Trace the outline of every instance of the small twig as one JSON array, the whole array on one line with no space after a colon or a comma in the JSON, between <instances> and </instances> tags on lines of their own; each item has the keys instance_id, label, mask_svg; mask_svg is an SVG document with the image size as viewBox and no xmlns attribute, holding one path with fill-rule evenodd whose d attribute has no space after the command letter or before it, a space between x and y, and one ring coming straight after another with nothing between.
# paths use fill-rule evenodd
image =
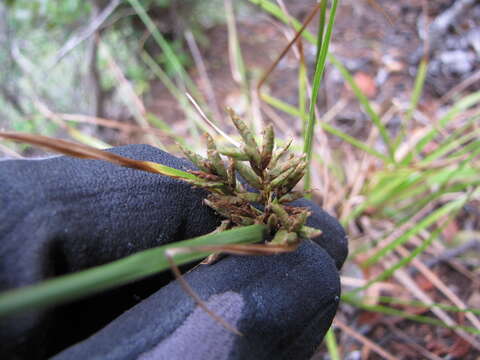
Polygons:
<instances>
[{"instance_id":1,"label":"small twig","mask_svg":"<svg viewBox=\"0 0 480 360\"><path fill-rule=\"evenodd\" d=\"M87 39L97 31L101 27L104 22L114 11L120 4L123 0L112 0L97 17L96 17L83 29L73 35L58 52L54 60L53 64L48 71L55 67L66 55L81 43Z\"/></svg>"},{"instance_id":2,"label":"small twig","mask_svg":"<svg viewBox=\"0 0 480 360\"><path fill-rule=\"evenodd\" d=\"M422 346L420 345L414 340L404 332L392 324L388 323L387 324L387 325L395 334L397 336L404 341L405 341L406 344L410 346L424 357L431 360L443 360L435 354L427 350Z\"/></svg>"},{"instance_id":3,"label":"small twig","mask_svg":"<svg viewBox=\"0 0 480 360\"><path fill-rule=\"evenodd\" d=\"M1 151L5 154L6 154L8 158L23 158L21 155L12 150L6 146L0 143L0 151Z\"/></svg>"},{"instance_id":4,"label":"small twig","mask_svg":"<svg viewBox=\"0 0 480 360\"><path fill-rule=\"evenodd\" d=\"M419 287L404 269L398 269L393 275L404 287L418 299L429 306L432 312L442 321L447 325L452 328L452 331L472 345L475 349L480 350L480 343L476 339L476 338L462 329L458 328L458 324L442 309L432 306L434 303L429 295ZM386 267L392 267L400 260L395 256L390 256L390 260L384 259L383 262Z\"/></svg>"},{"instance_id":5,"label":"small twig","mask_svg":"<svg viewBox=\"0 0 480 360\"><path fill-rule=\"evenodd\" d=\"M412 261L412 265L416 267L427 280L432 284L447 298L456 306L462 310L466 310L467 308L465 304L450 288L446 286L444 282L440 280L438 276L434 273L418 259L414 258ZM472 313L466 313L466 316L470 321L475 328L480 331L480 320ZM404 247L398 246L396 250L403 257L408 257L409 253Z\"/></svg>"},{"instance_id":6,"label":"small twig","mask_svg":"<svg viewBox=\"0 0 480 360\"><path fill-rule=\"evenodd\" d=\"M200 51L198 47L194 37L191 31L187 30L184 35L191 53L192 55L201 78L202 86L207 96L210 108L212 109L213 116L218 123L220 123L222 119L219 108L213 88L212 84L209 78L207 70Z\"/></svg>"},{"instance_id":7,"label":"small twig","mask_svg":"<svg viewBox=\"0 0 480 360\"><path fill-rule=\"evenodd\" d=\"M215 125L214 123L210 121L198 104L192 96L187 92L185 94L194 107L200 115L202 119L208 123L211 127L226 139L232 144L237 147L240 147L240 144Z\"/></svg>"},{"instance_id":8,"label":"small twig","mask_svg":"<svg viewBox=\"0 0 480 360\"><path fill-rule=\"evenodd\" d=\"M473 239L457 247L447 250L443 253L435 257L424 262L425 265L430 268L438 264L443 262L447 262L454 258L455 258L464 253L471 250L480 250L480 239Z\"/></svg>"},{"instance_id":9,"label":"small twig","mask_svg":"<svg viewBox=\"0 0 480 360\"><path fill-rule=\"evenodd\" d=\"M154 127L141 127L133 124L120 122L120 121L109 119L80 114L75 114L55 113L54 115L65 120L79 123L83 123L92 124L114 129L125 132L155 133L155 135L167 138L172 138L172 135L166 134L164 131Z\"/></svg>"},{"instance_id":10,"label":"small twig","mask_svg":"<svg viewBox=\"0 0 480 360\"><path fill-rule=\"evenodd\" d=\"M106 44L99 42L100 45L107 59L108 64L112 72L116 79L119 84L124 86L125 89L133 103L134 107L136 111L131 111L132 115L140 126L146 129L150 127L150 126L146 117L147 113L144 103L136 93L131 83L129 82L111 54ZM152 145L164 148L163 144L151 133L146 133L146 140Z\"/></svg>"},{"instance_id":11,"label":"small twig","mask_svg":"<svg viewBox=\"0 0 480 360\"><path fill-rule=\"evenodd\" d=\"M440 98L440 104L444 104L449 101L457 94L468 88L470 86L474 84L477 84L480 80L480 69L474 73L470 76L458 84L456 85Z\"/></svg>"},{"instance_id":12,"label":"small twig","mask_svg":"<svg viewBox=\"0 0 480 360\"><path fill-rule=\"evenodd\" d=\"M419 34L420 38L429 37L429 47L428 51L429 53L436 50L443 41L446 33L451 25L471 6L477 1L475 0L457 0L447 9L441 14L437 16L428 28L428 31L423 31ZM422 44L414 53L412 57L413 62L418 62L425 54L425 44Z\"/></svg>"},{"instance_id":13,"label":"small twig","mask_svg":"<svg viewBox=\"0 0 480 360\"><path fill-rule=\"evenodd\" d=\"M334 319L334 325L338 327L347 334L351 336L371 349L384 358L390 360L399 360L398 358L391 355L386 351L378 345L373 342L338 319Z\"/></svg>"},{"instance_id":14,"label":"small twig","mask_svg":"<svg viewBox=\"0 0 480 360\"><path fill-rule=\"evenodd\" d=\"M305 29L315 16L318 10L320 9L321 3L318 3L312 11L304 22L300 30L296 34L295 36L284 49L274 62L270 67L263 75L257 85L257 91L259 92L262 86L270 74L276 67L280 61L302 34Z\"/></svg>"}]
</instances>

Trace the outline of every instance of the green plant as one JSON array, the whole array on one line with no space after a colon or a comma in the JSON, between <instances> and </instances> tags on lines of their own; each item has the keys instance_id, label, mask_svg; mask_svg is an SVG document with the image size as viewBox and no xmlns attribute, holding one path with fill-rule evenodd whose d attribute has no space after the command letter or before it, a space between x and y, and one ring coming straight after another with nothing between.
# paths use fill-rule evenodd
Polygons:
<instances>
[{"instance_id":1,"label":"green plant","mask_svg":"<svg viewBox=\"0 0 480 360\"><path fill-rule=\"evenodd\" d=\"M304 225L310 213L307 209L287 205L290 201L303 197L304 192L291 190L303 177L306 164L303 156L289 155L286 161L281 161L288 153L289 143L275 152L274 147L274 131L271 124L265 131L261 150L257 144L253 135L244 122L230 110L230 116L245 143L239 147L217 148L211 136L207 134L208 159L183 148L184 154L200 169L186 172L153 162L134 160L83 145L36 135L0 132L0 138L32 144L75 157L108 161L118 165L176 178L205 189L211 193L204 202L228 220L218 230L225 230L232 226L245 227L253 232L238 232L243 236L237 237L228 232L230 239L223 244L219 240L226 238L220 233L157 248L153 251L146 251L112 263L72 275L68 275L23 289L10 291L0 296L0 316L27 308L49 306L128 282L168 268L170 255L175 264L196 260L211 252L220 251L245 254L272 254L295 250L300 240L317 236L322 232ZM142 259L148 263L154 254L161 254L166 259L151 268L142 266L140 270L136 259ZM265 245L238 245L245 242L259 241L264 228L274 238ZM237 179L237 171L256 191L249 191ZM226 155L230 159L226 168L220 154Z\"/></svg>"}]
</instances>

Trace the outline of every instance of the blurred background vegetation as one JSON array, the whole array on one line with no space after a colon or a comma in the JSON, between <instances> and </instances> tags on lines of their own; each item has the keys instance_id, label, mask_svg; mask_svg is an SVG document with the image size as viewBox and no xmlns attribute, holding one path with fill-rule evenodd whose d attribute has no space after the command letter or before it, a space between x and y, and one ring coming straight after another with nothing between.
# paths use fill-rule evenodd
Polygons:
<instances>
[{"instance_id":1,"label":"blurred background vegetation","mask_svg":"<svg viewBox=\"0 0 480 360\"><path fill-rule=\"evenodd\" d=\"M480 143L480 4L474 0L342 0L339 5L328 60L316 107L317 125L314 131L314 152L310 169L314 200L340 219L350 236L351 254L343 271L344 299L333 330L314 358L373 359L459 358L476 360L480 354L480 173L479 165ZM265 123L273 122L282 140L293 137L299 153L307 133L305 126L316 60L317 20L312 23L296 45L282 58L258 93L255 87L274 62L316 4L315 0L282 1L176 0L7 0L0 4L0 129L70 138L99 148L130 143L148 143L178 154L174 141L185 143L198 152L205 148L199 134L210 128L184 94L191 93L211 121L229 133L231 129L222 109L230 105L259 132ZM39 150L0 141L0 152L9 157L41 154Z\"/></svg>"}]
</instances>

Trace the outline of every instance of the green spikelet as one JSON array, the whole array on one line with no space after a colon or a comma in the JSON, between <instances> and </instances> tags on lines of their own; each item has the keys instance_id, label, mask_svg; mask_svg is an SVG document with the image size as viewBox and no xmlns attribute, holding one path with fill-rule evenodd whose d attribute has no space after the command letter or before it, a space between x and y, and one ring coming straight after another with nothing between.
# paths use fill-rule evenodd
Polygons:
<instances>
[{"instance_id":1,"label":"green spikelet","mask_svg":"<svg viewBox=\"0 0 480 360\"><path fill-rule=\"evenodd\" d=\"M206 189L211 193L204 202L232 224L239 226L255 224L265 224L274 239L267 243L279 245L290 245L298 243L301 239L314 237L320 235L321 231L305 225L310 213L309 209L284 205L305 196L303 191L291 191L304 175L307 164L304 155L296 156L288 153L292 140L275 150L275 139L273 126L268 124L263 133L261 151L259 148L252 132L242 120L229 108L228 112L243 141L239 146L218 147L211 136L207 134L207 160L181 147L186 156L201 170L190 172L198 178L187 182ZM246 184L252 187L257 191L246 191ZM242 184L237 178L237 174L243 178L246 183ZM220 154L227 158L225 164Z\"/></svg>"},{"instance_id":2,"label":"green spikelet","mask_svg":"<svg viewBox=\"0 0 480 360\"><path fill-rule=\"evenodd\" d=\"M244 146L243 150L247 155L250 161L255 167L260 168L261 160L260 152L259 152L257 144L251 131L241 119L234 113L232 109L227 108L228 113L244 142Z\"/></svg>"},{"instance_id":3,"label":"green spikelet","mask_svg":"<svg viewBox=\"0 0 480 360\"><path fill-rule=\"evenodd\" d=\"M272 158L272 156L274 145L275 136L274 135L274 130L272 124L269 124L265 130L263 139L262 144L261 161L260 166L261 170L264 170L269 164Z\"/></svg>"},{"instance_id":4,"label":"green spikelet","mask_svg":"<svg viewBox=\"0 0 480 360\"><path fill-rule=\"evenodd\" d=\"M222 160L217 150L216 146L212 137L207 133L205 133L205 135L207 142L207 149L208 159L213 166L214 169L217 174L221 177L226 180L227 178L227 173Z\"/></svg>"},{"instance_id":5,"label":"green spikelet","mask_svg":"<svg viewBox=\"0 0 480 360\"><path fill-rule=\"evenodd\" d=\"M248 155L240 149L232 147L218 147L218 151L223 155L233 158L240 161L248 161L249 159Z\"/></svg>"},{"instance_id":6,"label":"green spikelet","mask_svg":"<svg viewBox=\"0 0 480 360\"><path fill-rule=\"evenodd\" d=\"M259 190L263 189L262 185L261 180L255 172L249 167L241 162L235 161L235 166L237 170L240 174L250 185Z\"/></svg>"},{"instance_id":7,"label":"green spikelet","mask_svg":"<svg viewBox=\"0 0 480 360\"><path fill-rule=\"evenodd\" d=\"M189 150L181 145L181 144L177 143L177 145L185 156L196 166L201 170L205 172L209 172L209 169L206 164L208 162L203 157Z\"/></svg>"}]
</instances>

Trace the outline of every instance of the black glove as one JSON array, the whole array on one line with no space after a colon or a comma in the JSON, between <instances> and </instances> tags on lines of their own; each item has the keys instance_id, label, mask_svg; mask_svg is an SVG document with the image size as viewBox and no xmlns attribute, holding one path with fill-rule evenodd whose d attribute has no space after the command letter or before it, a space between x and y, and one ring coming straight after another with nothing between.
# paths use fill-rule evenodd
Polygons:
<instances>
[{"instance_id":1,"label":"black glove","mask_svg":"<svg viewBox=\"0 0 480 360\"><path fill-rule=\"evenodd\" d=\"M44 358L62 351L57 357L63 359L197 358L284 358L301 359L308 358L322 339L330 325L338 305L340 290L338 270L347 256L346 234L336 220L309 201L298 200L296 206L308 206L314 211L307 224L322 230L323 234L314 241L304 241L299 250L285 255L252 257L229 256L212 265L198 267L184 277L213 311L238 328L245 336L238 336L226 330L196 305L192 298L181 289L176 281L166 285L172 278L168 272L47 311L30 311L0 319L0 358ZM0 291L27 285L52 277L106 263L148 248L205 234L215 229L221 220L201 201L207 194L178 180L121 167L101 161L76 159L67 157L55 157L41 160L14 160L0 161ZM109 150L121 155L140 160L150 160L181 169L193 168L190 163L149 146L133 145Z\"/></svg>"}]
</instances>

